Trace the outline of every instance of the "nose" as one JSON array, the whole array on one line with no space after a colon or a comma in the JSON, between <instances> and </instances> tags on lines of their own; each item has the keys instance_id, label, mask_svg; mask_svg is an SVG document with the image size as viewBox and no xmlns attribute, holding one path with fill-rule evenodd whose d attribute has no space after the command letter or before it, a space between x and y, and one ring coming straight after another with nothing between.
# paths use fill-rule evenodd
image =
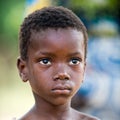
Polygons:
<instances>
[{"instance_id":1,"label":"nose","mask_svg":"<svg viewBox=\"0 0 120 120\"><path fill-rule=\"evenodd\" d=\"M55 80L69 80L70 78L70 74L69 76L68 70L65 65L63 65L65 66L61 65L56 67L58 68L54 70L56 70L56 73L53 78Z\"/></svg>"},{"instance_id":2,"label":"nose","mask_svg":"<svg viewBox=\"0 0 120 120\"><path fill-rule=\"evenodd\" d=\"M62 73L58 73L54 76L54 80L69 80L70 79L70 75L69 74L65 72L60 72Z\"/></svg>"}]
</instances>

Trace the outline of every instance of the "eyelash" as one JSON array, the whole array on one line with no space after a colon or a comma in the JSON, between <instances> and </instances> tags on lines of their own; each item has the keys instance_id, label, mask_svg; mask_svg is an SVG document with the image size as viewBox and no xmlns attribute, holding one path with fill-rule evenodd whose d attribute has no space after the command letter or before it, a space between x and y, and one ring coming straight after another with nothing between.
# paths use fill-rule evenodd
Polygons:
<instances>
[{"instance_id":1,"label":"eyelash","mask_svg":"<svg viewBox=\"0 0 120 120\"><path fill-rule=\"evenodd\" d=\"M39 63L43 65L51 65L51 62L50 58L43 58L39 60Z\"/></svg>"},{"instance_id":2,"label":"eyelash","mask_svg":"<svg viewBox=\"0 0 120 120\"><path fill-rule=\"evenodd\" d=\"M80 58L72 58L69 62L70 65L76 65L81 64L79 63L83 60Z\"/></svg>"},{"instance_id":3,"label":"eyelash","mask_svg":"<svg viewBox=\"0 0 120 120\"><path fill-rule=\"evenodd\" d=\"M71 58L69 61L69 65L76 65L80 64L81 61L82 63L82 59L80 58ZM39 63L43 65L51 65L52 63L50 58L43 58L39 60Z\"/></svg>"}]
</instances>

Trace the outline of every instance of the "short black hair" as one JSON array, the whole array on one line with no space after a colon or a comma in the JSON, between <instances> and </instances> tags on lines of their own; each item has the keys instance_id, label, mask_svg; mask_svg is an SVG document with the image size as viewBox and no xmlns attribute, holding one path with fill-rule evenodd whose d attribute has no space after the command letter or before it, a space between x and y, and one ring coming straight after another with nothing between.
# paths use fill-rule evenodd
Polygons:
<instances>
[{"instance_id":1,"label":"short black hair","mask_svg":"<svg viewBox=\"0 0 120 120\"><path fill-rule=\"evenodd\" d=\"M67 8L65 8L61 6L52 6L48 7L45 7L41 9L35 11L27 16L24 20L20 28L19 37L19 41L20 55L23 60L27 60L28 56L27 57L28 48L30 43L30 39L32 31L40 32L38 31L43 30L45 30L49 28L54 29L65 28L63 29L70 28L75 29L82 32L84 36L85 52L85 57L86 59L87 49L87 43L88 39L87 36L87 32L86 28L83 23L72 11Z\"/></svg>"}]
</instances>

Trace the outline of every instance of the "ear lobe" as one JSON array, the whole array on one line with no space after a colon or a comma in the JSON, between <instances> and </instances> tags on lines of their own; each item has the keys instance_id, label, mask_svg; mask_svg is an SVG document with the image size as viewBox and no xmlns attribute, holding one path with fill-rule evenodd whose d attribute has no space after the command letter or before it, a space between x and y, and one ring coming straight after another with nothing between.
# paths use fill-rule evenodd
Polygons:
<instances>
[{"instance_id":1,"label":"ear lobe","mask_svg":"<svg viewBox=\"0 0 120 120\"><path fill-rule=\"evenodd\" d=\"M84 65L86 69L86 63L87 65L86 60L84 64Z\"/></svg>"},{"instance_id":2,"label":"ear lobe","mask_svg":"<svg viewBox=\"0 0 120 120\"><path fill-rule=\"evenodd\" d=\"M84 78L83 77L82 84L84 82L86 69L86 62L85 60L84 66L84 70L83 74Z\"/></svg>"},{"instance_id":3,"label":"ear lobe","mask_svg":"<svg viewBox=\"0 0 120 120\"><path fill-rule=\"evenodd\" d=\"M86 62L85 60L84 67L84 72L86 69Z\"/></svg>"},{"instance_id":4,"label":"ear lobe","mask_svg":"<svg viewBox=\"0 0 120 120\"><path fill-rule=\"evenodd\" d=\"M19 73L19 74L21 78L24 82L27 82L28 78L28 73L27 69L26 60L25 62L22 58L18 58L17 61L17 66Z\"/></svg>"}]
</instances>

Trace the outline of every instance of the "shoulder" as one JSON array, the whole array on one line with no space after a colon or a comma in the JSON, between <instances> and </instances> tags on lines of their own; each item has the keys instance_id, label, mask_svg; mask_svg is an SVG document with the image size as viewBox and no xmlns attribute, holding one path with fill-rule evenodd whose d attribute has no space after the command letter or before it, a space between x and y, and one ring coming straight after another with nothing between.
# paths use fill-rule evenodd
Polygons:
<instances>
[{"instance_id":1,"label":"shoulder","mask_svg":"<svg viewBox=\"0 0 120 120\"><path fill-rule=\"evenodd\" d=\"M74 114L77 118L77 120L100 120L100 119L94 116L87 114L74 110L73 109L74 113Z\"/></svg>"},{"instance_id":2,"label":"shoulder","mask_svg":"<svg viewBox=\"0 0 120 120\"><path fill-rule=\"evenodd\" d=\"M83 117L83 119L88 120L100 120L100 119L94 116L83 113L79 113L82 115L79 115Z\"/></svg>"}]
</instances>

